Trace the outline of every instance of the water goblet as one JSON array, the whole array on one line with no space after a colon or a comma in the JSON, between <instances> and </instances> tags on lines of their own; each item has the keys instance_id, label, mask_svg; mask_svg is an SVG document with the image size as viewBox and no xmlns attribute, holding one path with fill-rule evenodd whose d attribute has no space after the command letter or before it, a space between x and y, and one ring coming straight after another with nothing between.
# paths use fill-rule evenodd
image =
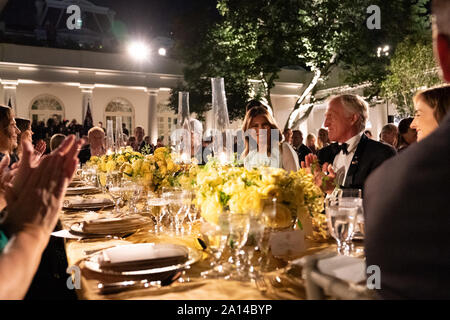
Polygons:
<instances>
[{"instance_id":1,"label":"water goblet","mask_svg":"<svg viewBox=\"0 0 450 320\"><path fill-rule=\"evenodd\" d=\"M325 200L325 213L326 211L328 229L331 235L337 242L337 249L339 254L348 255L350 249L349 244L352 238L356 220L361 202L359 198L347 197L330 197Z\"/></svg>"},{"instance_id":2,"label":"water goblet","mask_svg":"<svg viewBox=\"0 0 450 320\"><path fill-rule=\"evenodd\" d=\"M155 220L155 233L158 234L161 230L162 232L162 223L163 219L167 212L166 208L168 204L166 200L162 198L152 197L150 193L147 199L147 206L149 210L148 210Z\"/></svg>"},{"instance_id":3,"label":"water goblet","mask_svg":"<svg viewBox=\"0 0 450 320\"><path fill-rule=\"evenodd\" d=\"M231 249L232 253L230 257L229 262L232 266L233 270L226 278L240 281L244 280L248 280L245 276L243 269L243 262L241 258L242 253L241 250L247 241L250 227L250 215L247 213L229 213L229 232L228 243Z\"/></svg>"},{"instance_id":4,"label":"water goblet","mask_svg":"<svg viewBox=\"0 0 450 320\"><path fill-rule=\"evenodd\" d=\"M220 263L224 250L226 246L229 233L229 212L222 212L218 217L217 224L213 223L203 223L201 231L206 236L207 242L207 248L213 259L210 265L210 269L201 273L201 276L206 279L222 278L229 274L229 268L225 265Z\"/></svg>"}]
</instances>

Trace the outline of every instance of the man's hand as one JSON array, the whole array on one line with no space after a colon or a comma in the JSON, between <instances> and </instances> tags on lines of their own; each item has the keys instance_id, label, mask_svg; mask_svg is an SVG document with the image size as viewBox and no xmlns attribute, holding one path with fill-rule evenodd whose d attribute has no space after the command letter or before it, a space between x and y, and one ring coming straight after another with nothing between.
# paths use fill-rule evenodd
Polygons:
<instances>
[{"instance_id":1,"label":"man's hand","mask_svg":"<svg viewBox=\"0 0 450 320\"><path fill-rule=\"evenodd\" d=\"M301 168L305 169L311 173L314 177L315 184L321 188L324 193L330 193L334 190L336 185L335 182L336 173L334 171L331 164L325 163L320 167L317 156L312 154L308 154L304 159L306 160L301 162Z\"/></svg>"}]
</instances>

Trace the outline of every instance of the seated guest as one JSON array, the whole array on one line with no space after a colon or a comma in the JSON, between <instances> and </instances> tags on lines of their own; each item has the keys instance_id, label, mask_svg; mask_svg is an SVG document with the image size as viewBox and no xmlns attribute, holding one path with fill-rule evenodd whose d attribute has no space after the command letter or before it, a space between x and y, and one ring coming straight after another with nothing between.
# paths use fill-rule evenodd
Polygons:
<instances>
[{"instance_id":1,"label":"seated guest","mask_svg":"<svg viewBox=\"0 0 450 320\"><path fill-rule=\"evenodd\" d=\"M318 150L319 150L329 145L330 143L329 137L328 136L328 132L325 128L321 128L318 132L318 137L317 144Z\"/></svg>"},{"instance_id":2,"label":"seated guest","mask_svg":"<svg viewBox=\"0 0 450 320\"><path fill-rule=\"evenodd\" d=\"M420 126L419 141L412 145L395 157L387 161L370 176L366 183L364 203L365 229L365 245L366 265L377 265L380 271L380 289L376 291L379 297L385 299L450 299L450 256L448 231L450 227L450 219L448 202L450 174L450 112L443 119L439 116L430 118L418 104L416 127ZM444 79L450 83L450 0L432 0L433 24L433 41L436 57L439 61ZM442 111L434 110L438 114Z\"/></svg>"},{"instance_id":3,"label":"seated guest","mask_svg":"<svg viewBox=\"0 0 450 320\"><path fill-rule=\"evenodd\" d=\"M12 109L6 106L0 105L0 161L5 155L9 155L10 161L9 166L18 161L18 158L12 153L17 147L18 135L20 134L20 130L17 127L16 122L14 118L14 113Z\"/></svg>"},{"instance_id":4,"label":"seated guest","mask_svg":"<svg viewBox=\"0 0 450 320\"><path fill-rule=\"evenodd\" d=\"M383 162L396 154L396 150L392 147L368 138L363 132L366 124L368 111L368 105L360 96L348 94L333 97L329 99L327 110L325 114L325 120L324 124L328 129L330 141L331 140L336 142L318 151L318 160L323 169L328 173L332 170L335 175L335 183L342 187L362 189L366 178Z\"/></svg>"},{"instance_id":5,"label":"seated guest","mask_svg":"<svg viewBox=\"0 0 450 320\"><path fill-rule=\"evenodd\" d=\"M99 127L92 127L88 132L88 144L83 147L80 151L79 156L80 163L84 163L88 161L93 156L101 156L106 153L105 140L105 134L103 130Z\"/></svg>"},{"instance_id":6,"label":"seated guest","mask_svg":"<svg viewBox=\"0 0 450 320\"><path fill-rule=\"evenodd\" d=\"M28 141L32 144L32 140L33 132L31 126L31 121L27 119L19 118L16 117L15 119L17 127L18 127L21 132L18 136L18 146L16 150L15 151L15 155L16 155L19 160L21 157L22 150L21 149L22 141ZM36 155L41 155L45 152L46 148L46 144L43 140L39 140L36 145L35 150Z\"/></svg>"},{"instance_id":7,"label":"seated guest","mask_svg":"<svg viewBox=\"0 0 450 320\"><path fill-rule=\"evenodd\" d=\"M77 166L77 153L80 146L72 136L55 152L39 161L36 167L32 145L26 141L22 142L23 157L13 179L11 185L2 183L0 190L7 190L6 195L7 205L6 210L2 211L0 229L0 299L23 299L29 288L41 260L41 256L49 241L51 235L58 220L58 215L61 210L64 194ZM0 163L0 167L4 169L6 163Z\"/></svg>"},{"instance_id":8,"label":"seated guest","mask_svg":"<svg viewBox=\"0 0 450 320\"><path fill-rule=\"evenodd\" d=\"M414 98L415 116L410 126L417 131L417 140L419 141L425 138L439 126L439 124L443 119L450 108L450 85L446 85L438 87L432 88L417 93Z\"/></svg>"},{"instance_id":9,"label":"seated guest","mask_svg":"<svg viewBox=\"0 0 450 320\"><path fill-rule=\"evenodd\" d=\"M369 130L365 130L364 133L369 139L373 139L373 135L371 131Z\"/></svg>"},{"instance_id":10,"label":"seated guest","mask_svg":"<svg viewBox=\"0 0 450 320\"><path fill-rule=\"evenodd\" d=\"M390 123L383 126L380 136L381 138L381 142L387 143L388 144L395 148L397 147L398 131L397 127L393 124Z\"/></svg>"},{"instance_id":11,"label":"seated guest","mask_svg":"<svg viewBox=\"0 0 450 320\"><path fill-rule=\"evenodd\" d=\"M143 127L141 126L137 126L134 131L134 135L136 138L136 142L135 146L134 151L140 152L140 150L145 144L144 139L145 135L145 131Z\"/></svg>"},{"instance_id":12,"label":"seated guest","mask_svg":"<svg viewBox=\"0 0 450 320\"><path fill-rule=\"evenodd\" d=\"M417 131L409 126L412 124L413 118L409 117L408 118L402 119L399 123L398 127L399 133L398 142L398 146L397 150L399 151L403 151L405 149L410 145L416 142L417 142Z\"/></svg>"},{"instance_id":13,"label":"seated guest","mask_svg":"<svg viewBox=\"0 0 450 320\"><path fill-rule=\"evenodd\" d=\"M293 133L293 147L296 152L300 163L305 160L305 156L313 152L304 144L303 143L303 135L301 131L299 130L294 130Z\"/></svg>"},{"instance_id":14,"label":"seated guest","mask_svg":"<svg viewBox=\"0 0 450 320\"><path fill-rule=\"evenodd\" d=\"M317 152L316 142L316 138L314 134L308 134L306 140L306 146L310 149L313 154L316 154Z\"/></svg>"},{"instance_id":15,"label":"seated guest","mask_svg":"<svg viewBox=\"0 0 450 320\"><path fill-rule=\"evenodd\" d=\"M134 151L137 147L136 146L136 137L134 136L130 136L129 138L128 136L127 145L127 146L131 146L133 149Z\"/></svg>"},{"instance_id":16,"label":"seated guest","mask_svg":"<svg viewBox=\"0 0 450 320\"><path fill-rule=\"evenodd\" d=\"M297 171L299 168L298 158L294 150L288 143L283 141L283 136L278 126L266 107L262 106L254 106L247 111L244 121L242 129L245 134L245 141L244 139L245 148L242 154L244 165L248 170L254 167L266 166L280 168L290 171ZM250 144L250 138L254 141ZM274 136L275 132L278 136Z\"/></svg>"},{"instance_id":17,"label":"seated guest","mask_svg":"<svg viewBox=\"0 0 450 320\"><path fill-rule=\"evenodd\" d=\"M66 139L66 136L62 134L56 134L52 136L50 140L50 150L52 151L58 148L61 143Z\"/></svg>"},{"instance_id":18,"label":"seated guest","mask_svg":"<svg viewBox=\"0 0 450 320\"><path fill-rule=\"evenodd\" d=\"M285 141L291 145L292 145L293 135L293 131L290 129L285 129L283 132L283 134Z\"/></svg>"}]
</instances>

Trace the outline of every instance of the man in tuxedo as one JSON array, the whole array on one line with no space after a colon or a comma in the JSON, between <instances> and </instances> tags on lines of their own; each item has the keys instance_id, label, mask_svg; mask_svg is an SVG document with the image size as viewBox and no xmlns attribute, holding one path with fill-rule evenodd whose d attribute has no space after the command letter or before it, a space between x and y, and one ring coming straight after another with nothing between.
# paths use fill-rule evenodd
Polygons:
<instances>
[{"instance_id":1,"label":"man in tuxedo","mask_svg":"<svg viewBox=\"0 0 450 320\"><path fill-rule=\"evenodd\" d=\"M305 160L305 156L313 152L304 144L303 143L303 135L301 131L299 130L294 130L292 133L292 141L293 147L296 152L298 156L299 162L300 163Z\"/></svg>"},{"instance_id":2,"label":"man in tuxedo","mask_svg":"<svg viewBox=\"0 0 450 320\"><path fill-rule=\"evenodd\" d=\"M421 141L412 145L396 157L387 161L374 172L366 182L366 195L364 199L365 229L365 250L367 266L377 265L381 272L381 289L376 291L380 297L386 299L450 299L450 254L449 245L450 215L448 202L450 174L450 114L447 115L437 130ZM443 78L450 83L450 0L433 0L433 40L436 57L440 60Z\"/></svg>"},{"instance_id":3,"label":"man in tuxedo","mask_svg":"<svg viewBox=\"0 0 450 320\"><path fill-rule=\"evenodd\" d=\"M325 125L328 129L330 140L335 142L324 148L320 149L317 155L321 166L327 167L331 164L334 172L336 175L335 182L342 187L363 189L364 182L371 172L387 159L395 155L396 153L395 149L385 144L370 139L363 133L366 124L368 109L367 103L360 97L356 95L345 94L330 98L325 116Z\"/></svg>"}]
</instances>

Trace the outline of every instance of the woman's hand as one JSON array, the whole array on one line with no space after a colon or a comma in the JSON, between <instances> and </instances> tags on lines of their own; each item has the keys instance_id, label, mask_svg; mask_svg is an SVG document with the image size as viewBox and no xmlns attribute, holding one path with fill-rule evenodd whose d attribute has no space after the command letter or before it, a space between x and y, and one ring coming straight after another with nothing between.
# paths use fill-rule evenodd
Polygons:
<instances>
[{"instance_id":1,"label":"woman's hand","mask_svg":"<svg viewBox=\"0 0 450 320\"><path fill-rule=\"evenodd\" d=\"M36 166L34 163L35 159L33 155L34 151L29 142L23 142L22 146L23 152L23 157L20 164L15 178L6 187L6 196L8 216L5 222L6 231L10 234L13 234L31 227L39 230L48 236L53 230L56 224L59 211L61 210L63 198L68 184L72 178L78 163L77 154L80 146L80 142L75 142L75 136L70 136L62 143L60 147L51 154L42 158Z\"/></svg>"},{"instance_id":2,"label":"woman's hand","mask_svg":"<svg viewBox=\"0 0 450 320\"><path fill-rule=\"evenodd\" d=\"M301 167L311 173L314 177L315 184L321 188L323 192L327 193L331 193L335 188L336 184L335 185L335 180L336 174L331 164L325 163L320 167L317 156L311 153L311 154L306 155L305 160L301 162Z\"/></svg>"},{"instance_id":3,"label":"woman's hand","mask_svg":"<svg viewBox=\"0 0 450 320\"><path fill-rule=\"evenodd\" d=\"M42 139L38 141L35 147L35 149L34 151L36 155L41 156L43 155L46 150L46 143Z\"/></svg>"}]
</instances>

